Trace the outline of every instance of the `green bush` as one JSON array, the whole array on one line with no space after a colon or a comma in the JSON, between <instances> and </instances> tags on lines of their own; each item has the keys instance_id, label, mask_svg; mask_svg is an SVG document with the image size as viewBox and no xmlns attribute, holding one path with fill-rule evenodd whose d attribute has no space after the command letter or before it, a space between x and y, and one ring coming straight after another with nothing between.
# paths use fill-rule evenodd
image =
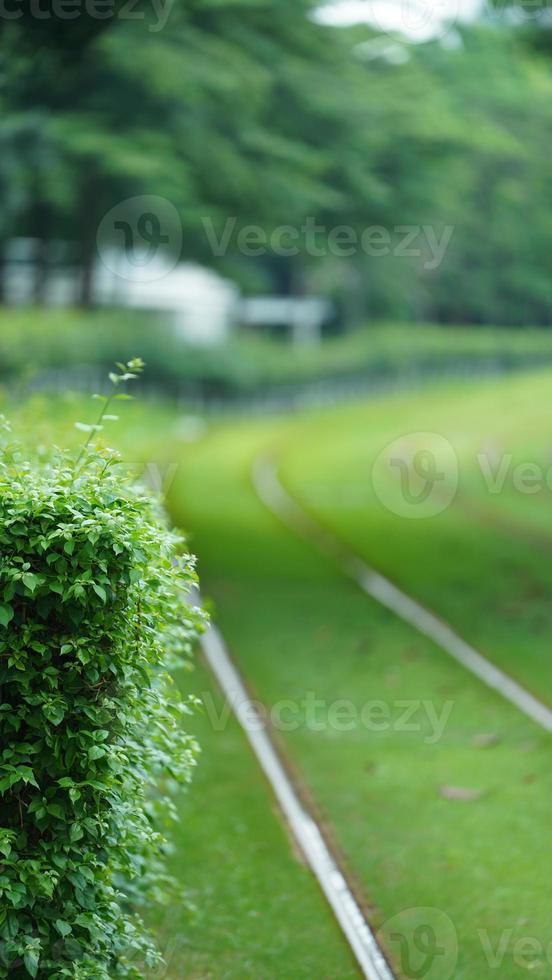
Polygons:
<instances>
[{"instance_id":1,"label":"green bush","mask_svg":"<svg viewBox=\"0 0 552 980\"><path fill-rule=\"evenodd\" d=\"M170 896L170 880L163 869L164 828L173 811L169 796L172 781L189 780L198 748L182 727L182 716L190 707L178 699L166 672L172 658L188 657L202 618L182 598L196 578L191 558L175 558L182 542L166 528L159 505L144 491L121 478L113 458L88 449L79 462L59 451L37 466L13 444L0 453L0 977L78 978L139 977L160 958L140 919L139 904L160 902Z\"/></svg>"},{"instance_id":2,"label":"green bush","mask_svg":"<svg viewBox=\"0 0 552 980\"><path fill-rule=\"evenodd\" d=\"M20 391L20 383L63 389L68 385L79 388L107 372L109 365L122 358L129 347L139 348L148 364L147 385L169 396L200 396L217 399L285 392L286 386L363 377L382 379L430 369L437 371L465 364L512 367L552 361L552 330L475 327L442 327L425 324L373 324L345 335L329 338L319 345L291 346L289 342L253 333L238 332L223 344L210 347L190 347L163 316L129 310L84 312L76 310L0 310L0 384L7 383Z\"/></svg>"},{"instance_id":3,"label":"green bush","mask_svg":"<svg viewBox=\"0 0 552 980\"><path fill-rule=\"evenodd\" d=\"M167 318L160 315L121 310L86 312L75 310L0 310L0 382L27 381L37 377L51 378L51 372L64 371L74 375L73 383L81 387L80 374L105 374L111 364L121 359L129 348L139 348L148 365L148 383L164 390L170 395L177 395L183 388L199 386L207 391L222 392L246 389L257 382L256 361L249 364L240 343L231 343L215 348L191 347L180 337Z\"/></svg>"}]
</instances>

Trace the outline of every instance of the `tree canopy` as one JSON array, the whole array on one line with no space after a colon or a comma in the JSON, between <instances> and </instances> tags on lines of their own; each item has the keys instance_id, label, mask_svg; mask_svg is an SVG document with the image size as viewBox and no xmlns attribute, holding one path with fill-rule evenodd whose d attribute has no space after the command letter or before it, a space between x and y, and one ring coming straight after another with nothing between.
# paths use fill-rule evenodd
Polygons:
<instances>
[{"instance_id":1,"label":"tree canopy","mask_svg":"<svg viewBox=\"0 0 552 980\"><path fill-rule=\"evenodd\" d=\"M103 215L119 202L140 194L160 195L175 205L183 224L183 257L213 263L238 278L245 288L326 290L345 302L355 293L357 315L430 318L446 322L551 323L548 261L552 200L548 169L552 84L548 60L507 20L455 29L452 43L405 44L363 27L340 29L317 22L313 0L146 0L130 8L127 0L115 0L102 19L88 3L74 20L59 18L59 0L45 0L41 9L52 14L38 19L32 0L18 6L13 7L22 16L3 22L0 37L2 123L0 133L1 239L25 234L40 241L67 240L82 271L81 300L91 302L90 268L96 254L96 233ZM387 253L313 254L299 234L297 255L244 256L233 235L225 255L214 255L204 224L208 221L219 237L232 216L240 226L259 225L267 235L283 224L299 230L309 219L328 231L344 225L359 235L368 227L383 227L390 241ZM439 262L433 261L431 240L447 243ZM421 246L406 246L405 226Z\"/></svg>"}]
</instances>

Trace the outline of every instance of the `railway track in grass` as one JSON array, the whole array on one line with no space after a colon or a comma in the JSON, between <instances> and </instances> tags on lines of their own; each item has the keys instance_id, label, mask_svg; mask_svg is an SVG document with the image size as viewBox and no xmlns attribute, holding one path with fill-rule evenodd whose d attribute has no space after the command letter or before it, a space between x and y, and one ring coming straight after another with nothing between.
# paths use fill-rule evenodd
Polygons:
<instances>
[{"instance_id":1,"label":"railway track in grass","mask_svg":"<svg viewBox=\"0 0 552 980\"><path fill-rule=\"evenodd\" d=\"M259 712L258 703L251 699L243 679L232 659L221 634L216 627L211 626L201 639L204 655L244 732L272 790L291 833L304 858L317 880L338 922L355 957L362 975L367 980L395 980L394 975L358 902L337 855L326 839L313 813L308 810L293 782Z\"/></svg>"},{"instance_id":2,"label":"railway track in grass","mask_svg":"<svg viewBox=\"0 0 552 980\"><path fill-rule=\"evenodd\" d=\"M254 488L262 503L288 527L310 541L340 565L342 571L358 585L363 591L431 641L486 685L512 704L544 730L552 733L552 711L549 707L470 645L444 620L405 593L351 551L338 536L314 519L295 499L281 483L276 462L271 456L261 455L254 463L251 476Z\"/></svg>"}]
</instances>

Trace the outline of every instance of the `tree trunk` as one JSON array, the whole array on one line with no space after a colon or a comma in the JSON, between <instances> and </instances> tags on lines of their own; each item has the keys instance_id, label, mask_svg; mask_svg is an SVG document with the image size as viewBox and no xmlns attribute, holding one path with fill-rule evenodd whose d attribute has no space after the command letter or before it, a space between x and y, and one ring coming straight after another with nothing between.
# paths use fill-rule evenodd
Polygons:
<instances>
[{"instance_id":1,"label":"tree trunk","mask_svg":"<svg viewBox=\"0 0 552 980\"><path fill-rule=\"evenodd\" d=\"M82 243L81 254L78 304L82 307L88 309L94 305L94 274L95 252L95 237L87 233Z\"/></svg>"},{"instance_id":2,"label":"tree trunk","mask_svg":"<svg viewBox=\"0 0 552 980\"><path fill-rule=\"evenodd\" d=\"M0 305L4 305L6 301L6 271L5 248L5 242L0 243Z\"/></svg>"},{"instance_id":3,"label":"tree trunk","mask_svg":"<svg viewBox=\"0 0 552 980\"><path fill-rule=\"evenodd\" d=\"M48 243L46 239L39 238L36 245L33 290L33 301L34 305L44 305L46 298L46 292L48 281Z\"/></svg>"}]
</instances>

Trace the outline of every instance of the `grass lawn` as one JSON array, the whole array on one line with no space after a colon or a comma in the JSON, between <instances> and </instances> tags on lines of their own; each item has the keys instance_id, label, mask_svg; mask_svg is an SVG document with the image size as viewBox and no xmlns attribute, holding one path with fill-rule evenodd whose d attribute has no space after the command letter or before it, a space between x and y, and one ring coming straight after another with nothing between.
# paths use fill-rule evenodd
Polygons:
<instances>
[{"instance_id":1,"label":"grass lawn","mask_svg":"<svg viewBox=\"0 0 552 980\"><path fill-rule=\"evenodd\" d=\"M260 422L218 427L190 452L170 495L174 515L186 515L200 559L204 583L217 602L217 617L253 689L268 706L287 701L286 720L298 722L297 730L280 732L281 741L315 797L365 895L376 927L406 908L430 906L443 911L455 925L461 950L454 977L469 979L486 975L489 968L484 943L494 950L506 936L507 948L500 967L500 978L522 977L527 969L514 954L516 940L529 936L548 943L547 885L552 862L542 859L542 847L552 786L546 736L439 651L365 597L306 545L278 525L254 497L249 480L250 461L260 449L278 439L290 439L299 452L301 427L296 421L288 433ZM335 703L342 698L358 712L367 704L380 701L393 721L380 732L361 724L335 723ZM415 731L398 731L404 701L429 703L440 718L453 705L442 737L433 741L434 730L420 709L414 719ZM444 799L439 791L450 785L482 792L482 798L468 802ZM323 703L315 718L310 709L313 696ZM534 975L547 976L545 961L534 966ZM399 950L390 938L387 945L400 966ZM497 743L486 747L481 734L494 734Z\"/></svg>"},{"instance_id":2,"label":"grass lawn","mask_svg":"<svg viewBox=\"0 0 552 980\"><path fill-rule=\"evenodd\" d=\"M178 806L179 821L173 835L172 869L186 889L194 910L176 908L152 917L152 926L158 930L169 967L167 980L256 980L287 975L304 980L321 977L331 980L353 980L358 974L353 958L307 867L295 852L255 760L236 721L230 718L223 731L214 731L207 714L190 720L189 726L201 742L202 755L191 790L180 798ZM208 671L199 663L195 672L182 677L183 690L205 698L219 712L223 710L222 699Z\"/></svg>"},{"instance_id":3,"label":"grass lawn","mask_svg":"<svg viewBox=\"0 0 552 980\"><path fill-rule=\"evenodd\" d=\"M286 441L283 453L283 473L288 485L310 510L340 534L354 550L411 594L445 617L475 646L548 702L552 703L552 658L549 653L552 634L552 565L549 554L552 543L552 484L546 482L552 462L551 373L545 373L501 379L467 387L460 385L351 406L311 418ZM459 490L454 502L440 514L422 519L408 519L389 510L375 492L371 474L375 458L391 443L396 455L406 434L430 431L446 438L458 458Z\"/></svg>"},{"instance_id":4,"label":"grass lawn","mask_svg":"<svg viewBox=\"0 0 552 980\"><path fill-rule=\"evenodd\" d=\"M491 498L482 488L473 452L492 439L518 458L539 452L545 461L548 446L546 398L552 379L544 374L468 386L452 386L290 419L213 423L198 443L186 443L188 424L160 409L133 406L123 433L127 456L158 462L161 471L174 473L168 501L175 521L191 531L205 591L214 598L217 619L253 690L276 715L280 743L316 802L363 893L373 923L380 928L400 976L410 972L391 918L409 909L432 907L426 923L435 927L436 941L454 953L450 930L460 945L454 980L478 980L494 971L502 979L550 975L548 891L552 861L545 847L552 787L548 736L433 646L361 593L332 564L278 523L256 498L249 479L252 460L269 446L280 448L287 484L362 555L455 623L465 636L543 695L550 690L550 577L544 535L548 533L546 500L508 490ZM196 894L200 911L195 925L183 929L194 974L175 969L175 977L292 976L349 977L351 968L321 901L290 854L255 767L233 722L222 735L213 731L206 716L200 736L206 751L195 788L183 802L175 865ZM396 435L428 429L450 437L460 459L460 491L455 505L427 521L407 520L389 512L371 492L371 461ZM258 911L257 879L263 860L286 871L265 888L266 916L244 918L238 910ZM293 899L303 887L312 897L316 926L304 926ZM49 437L43 406L27 411L34 429ZM299 959L310 929L314 959ZM59 426L69 427L68 404L59 407ZM231 948L229 972L220 973L221 956ZM246 930L236 949L230 946L238 928ZM442 970L426 975L433 980L448 980ZM458 789L470 792L471 799L454 799ZM210 682L198 672L196 690ZM540 947L516 944L533 938ZM231 854L228 870L220 854Z\"/></svg>"}]
</instances>

